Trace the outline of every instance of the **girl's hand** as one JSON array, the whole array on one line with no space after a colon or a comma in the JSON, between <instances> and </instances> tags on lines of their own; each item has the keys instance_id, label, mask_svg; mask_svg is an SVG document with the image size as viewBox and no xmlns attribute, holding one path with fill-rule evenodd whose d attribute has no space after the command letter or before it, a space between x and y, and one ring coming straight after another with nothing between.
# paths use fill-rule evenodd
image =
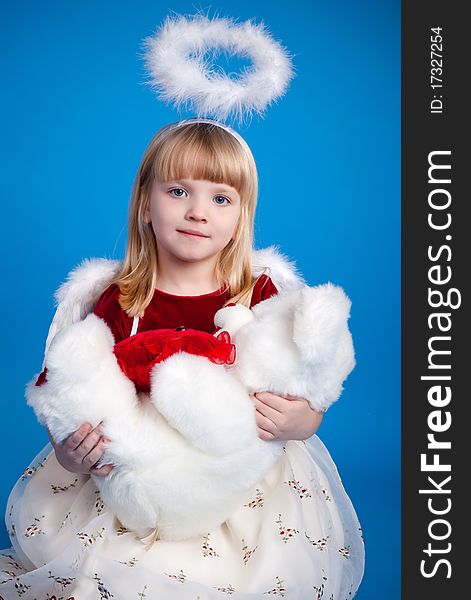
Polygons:
<instances>
[{"instance_id":1,"label":"girl's hand","mask_svg":"<svg viewBox=\"0 0 471 600\"><path fill-rule=\"evenodd\" d=\"M74 473L89 474L103 477L109 475L113 465L107 464L97 468L95 466L104 453L104 448L107 441L101 434L102 423L98 424L94 429L89 423L84 423L80 428L73 433L61 443L56 443L47 428L47 432L59 463L63 468Z\"/></svg>"},{"instance_id":2,"label":"girl's hand","mask_svg":"<svg viewBox=\"0 0 471 600\"><path fill-rule=\"evenodd\" d=\"M258 392L251 396L256 408L256 420L259 438L267 441L276 440L303 440L308 438L316 432L322 422L323 414L313 410L305 399L291 396L284 397L268 392Z\"/></svg>"}]
</instances>

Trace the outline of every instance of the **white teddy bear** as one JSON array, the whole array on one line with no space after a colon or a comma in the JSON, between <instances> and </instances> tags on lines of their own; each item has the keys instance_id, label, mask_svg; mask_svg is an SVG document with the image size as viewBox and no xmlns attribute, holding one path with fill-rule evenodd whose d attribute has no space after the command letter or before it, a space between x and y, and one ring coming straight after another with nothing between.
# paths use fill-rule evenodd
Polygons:
<instances>
[{"instance_id":1,"label":"white teddy bear","mask_svg":"<svg viewBox=\"0 0 471 600\"><path fill-rule=\"evenodd\" d=\"M282 452L282 443L261 441L257 435L254 405L248 394L263 391L306 398L315 410L324 411L340 396L343 382L354 366L353 344L347 325L351 303L340 288L328 284L283 292L260 303L251 309L238 305L220 309L215 316L215 326L228 332L236 348L236 360L231 366L214 364L204 357L181 352L152 367L150 395L137 393L134 385L121 370L113 353L114 339L106 323L93 314L64 328L55 335L46 355L47 380L42 386L27 385L27 399L40 421L48 426L54 439L60 442L87 420L94 426L104 420L103 432L110 440L102 461L115 466L106 478L94 477L103 500L115 513L123 525L143 537L156 529L161 539L179 540L205 533L225 521L269 470Z\"/></svg>"}]
</instances>

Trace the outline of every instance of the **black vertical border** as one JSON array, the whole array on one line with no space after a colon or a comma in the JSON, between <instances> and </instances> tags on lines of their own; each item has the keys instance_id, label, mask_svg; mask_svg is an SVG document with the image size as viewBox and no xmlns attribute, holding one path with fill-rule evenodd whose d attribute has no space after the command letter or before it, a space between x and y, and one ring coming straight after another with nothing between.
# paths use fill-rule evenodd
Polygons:
<instances>
[{"instance_id":1,"label":"black vertical border","mask_svg":"<svg viewBox=\"0 0 471 600\"><path fill-rule=\"evenodd\" d=\"M469 84L471 26L464 15L467 2L426 0L404 2L402 6L402 361L402 600L437 600L471 597L471 585L466 577L471 549L470 487L468 480L471 434L471 376L471 337L468 295L471 272L471 218L465 219L471 208L469 149L469 100L465 91ZM432 382L421 380L421 375L428 375L428 341L433 334L427 322L429 314L438 310L451 313L452 327L449 333L451 355L443 357L442 363L451 362L451 371L433 371L438 375L451 374L451 382L441 382L451 387L452 397L448 406L441 408L451 414L451 428L444 432L435 434L437 439L451 441L451 448L439 452L440 462L452 465L449 473L424 473L420 467L420 455L427 452L427 434L431 432L427 420L432 409L427 394ZM431 151L451 150L451 184L446 186L452 197L450 208L452 223L448 231L435 231L428 226L428 195L434 186L428 183L428 156ZM431 87L431 27L442 27L443 41L443 114L432 114L429 106L435 92ZM441 516L430 514L427 503L430 497L436 508L445 508L450 497L452 509L441 518L447 519L451 527L449 538L439 541L430 538L428 529L432 521ZM428 287L436 289L457 288L461 294L461 305L458 309L429 308ZM453 271L449 285L431 285L428 276L429 267L439 263ZM440 483L448 474L450 494L421 495L418 490L434 488L426 479L430 476ZM448 252L444 250L440 260L432 263L427 255L429 245L436 250L447 243L451 250L451 259L447 261ZM427 561L425 569L430 573L437 566L436 575L426 578L420 572L422 559ZM448 527L436 525L432 530L436 535L445 535ZM429 556L424 552L430 542L437 552ZM435 565L439 559L449 560L451 571L446 564Z\"/></svg>"}]
</instances>

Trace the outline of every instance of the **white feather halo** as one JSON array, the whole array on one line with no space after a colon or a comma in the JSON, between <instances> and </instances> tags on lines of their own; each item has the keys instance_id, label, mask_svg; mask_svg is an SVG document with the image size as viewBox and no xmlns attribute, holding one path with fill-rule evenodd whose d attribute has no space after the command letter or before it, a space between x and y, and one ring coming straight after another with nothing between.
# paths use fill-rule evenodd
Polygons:
<instances>
[{"instance_id":1,"label":"white feather halo","mask_svg":"<svg viewBox=\"0 0 471 600\"><path fill-rule=\"evenodd\" d=\"M168 17L154 35L144 40L146 66L150 76L150 83L161 99L174 103L178 109L183 105L192 109L200 116L210 116L220 120L233 116L240 121L253 113L262 114L268 105L284 94L294 74L291 60L286 50L268 34L263 24L255 25L250 20L239 24L229 19L210 19L202 15L187 17L178 15L174 17ZM208 50L223 50L230 56L248 57L253 64L242 71L236 79L229 77L220 67L217 71L207 60Z\"/></svg>"}]
</instances>

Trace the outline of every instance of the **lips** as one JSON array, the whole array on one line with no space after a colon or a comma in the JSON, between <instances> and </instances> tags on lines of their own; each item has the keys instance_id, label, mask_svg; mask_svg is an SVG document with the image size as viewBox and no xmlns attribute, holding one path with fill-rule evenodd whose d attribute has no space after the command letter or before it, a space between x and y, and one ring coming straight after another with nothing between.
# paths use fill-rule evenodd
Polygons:
<instances>
[{"instance_id":1,"label":"lips","mask_svg":"<svg viewBox=\"0 0 471 600\"><path fill-rule=\"evenodd\" d=\"M176 230L179 232L183 234L192 236L193 237L197 237L208 238L209 236L204 234L201 232L194 230Z\"/></svg>"}]
</instances>

